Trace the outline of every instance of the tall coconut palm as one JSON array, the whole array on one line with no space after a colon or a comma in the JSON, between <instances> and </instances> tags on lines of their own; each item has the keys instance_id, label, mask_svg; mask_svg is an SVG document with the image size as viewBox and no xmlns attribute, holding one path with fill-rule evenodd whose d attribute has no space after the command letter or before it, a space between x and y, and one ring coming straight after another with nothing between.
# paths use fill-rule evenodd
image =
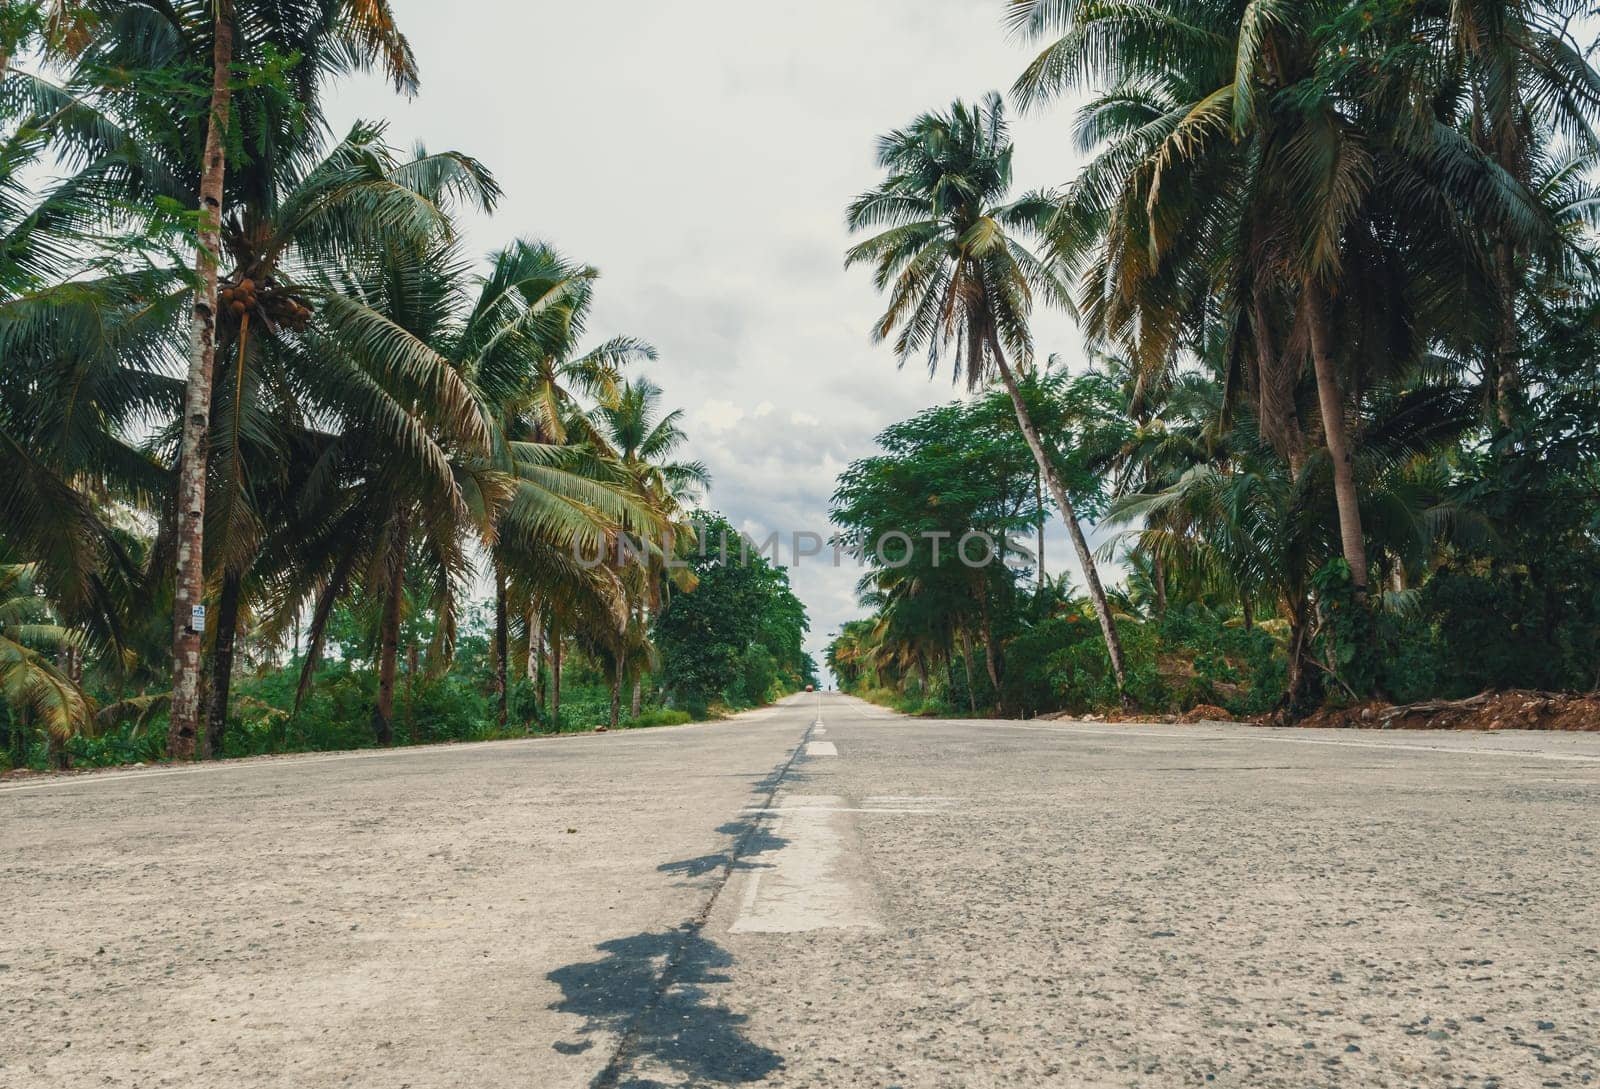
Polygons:
<instances>
[{"instance_id":1,"label":"tall coconut palm","mask_svg":"<svg viewBox=\"0 0 1600 1089\"><path fill-rule=\"evenodd\" d=\"M317 442L313 433L322 408L310 398L316 382L297 368L324 363L293 347L312 318L317 276L334 277L343 265L376 247L422 245L453 230L448 214L459 205L490 211L500 190L477 161L455 152L400 157L383 143L383 127L361 123L320 158L295 161L271 189L270 204L236 204L223 227L225 271L218 322L221 385L213 399L206 552L221 588L212 619L211 677L204 750L219 754L227 719L234 645L240 612L254 595L245 588L265 536L278 521L271 508L289 501L290 473L303 465L298 451ZM265 591L271 573L256 572L255 588Z\"/></svg>"},{"instance_id":2,"label":"tall coconut palm","mask_svg":"<svg viewBox=\"0 0 1600 1089\"><path fill-rule=\"evenodd\" d=\"M139 258L147 247L161 247L163 231L154 215L110 213L128 193L122 182L135 155L107 148L85 149L71 173L34 194L25 182L42 169L58 127L78 131L89 110L64 107L51 89L40 87L42 112L26 112L0 139L0 379L0 444L11 470L0 478L0 539L35 565L33 578L47 589L63 620L93 631L98 642L123 650L118 611L110 596L110 566L122 577L137 577L104 512L110 502L156 503L166 489L161 468L140 450L137 435L152 420L176 411L179 389L166 375L185 285L168 271L144 267Z\"/></svg>"},{"instance_id":3,"label":"tall coconut palm","mask_svg":"<svg viewBox=\"0 0 1600 1089\"><path fill-rule=\"evenodd\" d=\"M334 604L358 588L375 604L379 688L371 725L380 744L393 741L394 684L407 569L415 562L430 572L431 602L439 617L435 660L444 661L453 645L455 613L470 573L470 541L475 534L489 533L507 488L485 464L492 436L476 392L450 356L472 272L451 241L444 237L421 246L392 244L311 287L315 315L302 346L286 344L284 349L305 351L302 378L324 415L340 425L319 456L320 468L300 482L292 507L296 515L281 527L281 542L266 545L286 558L270 562L289 573L278 594L278 625L292 623L307 599L314 603L299 694L308 691Z\"/></svg>"},{"instance_id":4,"label":"tall coconut palm","mask_svg":"<svg viewBox=\"0 0 1600 1089\"><path fill-rule=\"evenodd\" d=\"M218 280L226 202L227 150L235 136L235 63L259 64L270 54L293 58L287 78L302 121L320 125L319 89L326 78L349 70L382 67L401 92L416 86L416 67L409 46L394 24L388 0L330 0L290 7L231 0L175 5L153 0L91 0L83 5L93 16L75 54L95 61L128 56L146 60L153 49L163 59L203 60L211 75L201 142L196 155L199 224L194 266L196 284L191 317L176 506L178 520L173 641L174 681L168 751L178 759L195 753L200 717L201 634L195 623L204 600L203 534L212 382L217 343ZM281 131L252 134L267 141L291 142L298 133Z\"/></svg>"},{"instance_id":5,"label":"tall coconut palm","mask_svg":"<svg viewBox=\"0 0 1600 1089\"><path fill-rule=\"evenodd\" d=\"M541 602L568 592L605 600L618 589L610 568L551 561L549 545L586 555L606 552L610 541L624 526L629 510L637 519L646 508L644 497L630 493L628 476L584 405L584 398L604 404L615 398L624 367L633 361L654 359L654 348L631 337L618 337L585 352L580 348L592 302L597 270L570 261L548 244L525 239L494 254L461 343L461 361L481 391L495 430L493 465L516 482L517 498L503 513L492 554L495 594L494 651L496 688L502 725L509 716L512 597L516 597L531 641L542 640Z\"/></svg>"},{"instance_id":6,"label":"tall coconut palm","mask_svg":"<svg viewBox=\"0 0 1600 1089\"><path fill-rule=\"evenodd\" d=\"M645 563L625 572L630 592L629 619L613 680L612 725L618 724L620 689L632 668L633 689L631 707L634 718L640 714L642 699L642 667L651 650L648 634L650 613L660 608L663 577L670 573L684 590L690 588L687 569L664 567L677 541L687 542L695 534L688 521L689 504L702 497L712 482L708 468L700 461L677 461L674 457L688 439L681 426L682 410L660 413L661 389L644 377L623 384L613 400L601 404L595 413L608 439L632 481L633 491L649 506L666 532L658 550L645 550Z\"/></svg>"},{"instance_id":7,"label":"tall coconut palm","mask_svg":"<svg viewBox=\"0 0 1600 1089\"><path fill-rule=\"evenodd\" d=\"M636 492L648 498L654 506L675 518L681 517L689 504L702 497L711 484L710 472L702 461L677 461L675 455L689 439L681 427L684 416L681 409L661 414L662 389L643 376L623 384L614 398L599 405L595 412L605 435L634 480Z\"/></svg>"},{"instance_id":8,"label":"tall coconut palm","mask_svg":"<svg viewBox=\"0 0 1600 1089\"><path fill-rule=\"evenodd\" d=\"M975 106L957 101L947 113L929 113L880 139L877 159L888 177L850 205L846 221L852 232L887 228L848 251L846 265L865 262L874 265L876 287L889 293L889 306L873 331L876 340L891 338L902 364L914 354L924 351L932 374L948 352L954 373L974 389L997 375L1012 400L1018 422L1052 496L1066 521L1099 621L1119 689L1126 684L1126 669L1122 647L1094 558L1053 459L1032 420L1019 386L1015 367L1031 364L1033 345L1029 321L1036 293L1050 303L1067 303L1063 286L1020 240L1036 233L1055 208L1046 194L1030 194L1008 204L1013 153L1000 97L992 93Z\"/></svg>"},{"instance_id":9,"label":"tall coconut palm","mask_svg":"<svg viewBox=\"0 0 1600 1089\"><path fill-rule=\"evenodd\" d=\"M483 540L512 573L541 568L587 574L573 554L598 550L631 509L622 473L586 447L530 441L489 403L479 382L495 385L514 355L526 366L541 344L547 266L517 245L496 256L488 275L478 275L447 238L422 247L396 245L326 281L314 296L316 317L309 328L306 353L321 362L313 399L347 422L321 458L327 467L307 480L283 531L291 576L280 596L280 624L313 601L308 657L302 668L302 695L311 681L334 603L358 588L376 605L375 637L379 684L372 725L380 744L392 741L394 681L407 570L427 570L437 631L429 663L446 663L454 643L456 612L468 582L473 542Z\"/></svg>"},{"instance_id":10,"label":"tall coconut palm","mask_svg":"<svg viewBox=\"0 0 1600 1089\"><path fill-rule=\"evenodd\" d=\"M1423 6L1433 37L1446 41L1463 87L1466 131L1500 168L1523 185L1534 185L1542 147L1556 135L1580 155L1593 155L1600 147L1592 128L1600 113L1600 74L1588 60L1593 47L1576 39L1571 26L1579 7L1564 0L1473 0ZM1490 344L1487 390L1501 425L1510 425L1521 389L1520 356L1522 341L1518 304L1531 251L1526 238L1492 221L1486 225L1497 302L1496 333Z\"/></svg>"}]
</instances>

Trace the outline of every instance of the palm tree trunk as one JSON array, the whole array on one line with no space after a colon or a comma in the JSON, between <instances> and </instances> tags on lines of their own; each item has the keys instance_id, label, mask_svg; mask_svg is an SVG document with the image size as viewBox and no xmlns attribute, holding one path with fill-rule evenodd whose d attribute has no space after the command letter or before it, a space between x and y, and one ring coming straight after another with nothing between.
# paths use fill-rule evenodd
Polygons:
<instances>
[{"instance_id":1,"label":"palm tree trunk","mask_svg":"<svg viewBox=\"0 0 1600 1089\"><path fill-rule=\"evenodd\" d=\"M206 468L212 381L216 343L217 282L226 159L224 135L229 123L233 51L232 0L217 0L213 52L213 83L199 197L200 226L196 269L198 280L190 330L190 345L177 489L178 548L176 571L172 693L167 751L172 759L190 759L194 756L200 717L201 634L192 625L192 610L204 601L203 539Z\"/></svg>"},{"instance_id":2,"label":"palm tree trunk","mask_svg":"<svg viewBox=\"0 0 1600 1089\"><path fill-rule=\"evenodd\" d=\"M621 689L626 666L626 656L625 652L618 655L611 686L610 711L610 727L615 730L620 724Z\"/></svg>"},{"instance_id":3,"label":"palm tree trunk","mask_svg":"<svg viewBox=\"0 0 1600 1089\"><path fill-rule=\"evenodd\" d=\"M410 744L415 745L419 744L419 738L415 715L415 693L417 676L419 665L419 647L414 639L408 644L406 675L407 682L406 699L406 717Z\"/></svg>"},{"instance_id":4,"label":"palm tree trunk","mask_svg":"<svg viewBox=\"0 0 1600 1089\"><path fill-rule=\"evenodd\" d=\"M643 679L641 675L634 678L632 693L631 712L631 718L638 719L642 712L642 693Z\"/></svg>"},{"instance_id":5,"label":"palm tree trunk","mask_svg":"<svg viewBox=\"0 0 1600 1089\"><path fill-rule=\"evenodd\" d=\"M1494 393L1497 417L1502 426L1509 427L1512 422L1516 396L1520 386L1520 375L1518 359L1520 339L1516 313L1516 282L1514 253L1510 245L1502 241L1495 244L1495 277L1500 306L1499 334L1496 349L1496 383Z\"/></svg>"},{"instance_id":6,"label":"palm tree trunk","mask_svg":"<svg viewBox=\"0 0 1600 1089\"><path fill-rule=\"evenodd\" d=\"M981 618L985 648L985 666L992 688L997 708L1004 709L1000 693L1000 676L988 593L986 589L981 600Z\"/></svg>"},{"instance_id":7,"label":"palm tree trunk","mask_svg":"<svg viewBox=\"0 0 1600 1089\"><path fill-rule=\"evenodd\" d=\"M562 663L562 638L559 629L553 628L551 634L551 647L552 677L551 684L552 706L551 714L554 732L560 732L560 718Z\"/></svg>"},{"instance_id":8,"label":"palm tree trunk","mask_svg":"<svg viewBox=\"0 0 1600 1089\"><path fill-rule=\"evenodd\" d=\"M409 518L403 512L395 517L390 545L389 570L380 629L379 648L379 679L376 705L372 719L373 735L380 745L390 746L393 742L394 697L401 616L404 592L406 556L409 539Z\"/></svg>"},{"instance_id":9,"label":"palm tree trunk","mask_svg":"<svg viewBox=\"0 0 1600 1089\"><path fill-rule=\"evenodd\" d=\"M1296 602L1288 603L1285 609L1290 623L1290 634L1288 650L1288 672L1283 711L1289 716L1294 716L1303 702L1305 686L1307 678L1306 661L1308 646L1308 605L1303 599Z\"/></svg>"},{"instance_id":10,"label":"palm tree trunk","mask_svg":"<svg viewBox=\"0 0 1600 1089\"><path fill-rule=\"evenodd\" d=\"M223 752L228 717L238 617L243 579L237 572L225 571L217 610L215 642L213 646L206 732L204 738L203 757L220 758Z\"/></svg>"},{"instance_id":11,"label":"palm tree trunk","mask_svg":"<svg viewBox=\"0 0 1600 1089\"><path fill-rule=\"evenodd\" d=\"M527 655L522 663L522 671L535 685L539 682L539 612L530 601L522 612L522 627L528 635Z\"/></svg>"},{"instance_id":12,"label":"palm tree trunk","mask_svg":"<svg viewBox=\"0 0 1600 1089\"><path fill-rule=\"evenodd\" d=\"M1253 339L1256 347L1255 366L1255 391L1262 434L1276 451L1287 460L1296 479L1304 460L1304 437L1296 415L1295 390L1298 369L1285 366L1275 344L1263 292L1259 288L1252 291Z\"/></svg>"},{"instance_id":13,"label":"palm tree trunk","mask_svg":"<svg viewBox=\"0 0 1600 1089\"><path fill-rule=\"evenodd\" d=\"M1342 393L1329 339L1326 291L1318 283L1308 282L1305 288L1312 353L1325 440L1330 454L1343 555L1350 568L1357 596L1365 596L1368 584L1368 566L1357 490Z\"/></svg>"},{"instance_id":14,"label":"palm tree trunk","mask_svg":"<svg viewBox=\"0 0 1600 1089\"><path fill-rule=\"evenodd\" d=\"M1022 396L1014 375L997 342L991 339L991 347L1004 385L1012 401L1018 422L1052 497L1060 508L1082 568L1090 598L1097 612L1115 678L1124 703L1127 703L1125 658L1112 613L1098 574L1097 567L1071 503L1047 453Z\"/></svg>"},{"instance_id":15,"label":"palm tree trunk","mask_svg":"<svg viewBox=\"0 0 1600 1089\"><path fill-rule=\"evenodd\" d=\"M1045 537L1046 519L1043 495L1043 485L1042 476L1036 466L1035 481L1035 496L1039 514L1037 529L1037 544L1036 571L1038 588L1043 589L1046 583L1045 554Z\"/></svg>"},{"instance_id":16,"label":"palm tree trunk","mask_svg":"<svg viewBox=\"0 0 1600 1089\"><path fill-rule=\"evenodd\" d=\"M537 704L542 711L548 711L547 690L545 677L546 661L546 643L545 622L542 608L532 612L532 628L534 644L532 654L534 658L533 666Z\"/></svg>"},{"instance_id":17,"label":"palm tree trunk","mask_svg":"<svg viewBox=\"0 0 1600 1089\"><path fill-rule=\"evenodd\" d=\"M973 654L971 636L964 626L961 632L963 647L963 659L966 681L969 697L969 708L972 714L976 715L976 704L971 661Z\"/></svg>"},{"instance_id":18,"label":"palm tree trunk","mask_svg":"<svg viewBox=\"0 0 1600 1089\"><path fill-rule=\"evenodd\" d=\"M1168 597L1165 565L1160 555L1156 555L1152 559L1153 578L1157 610L1158 615L1164 616L1168 607Z\"/></svg>"},{"instance_id":19,"label":"palm tree trunk","mask_svg":"<svg viewBox=\"0 0 1600 1089\"><path fill-rule=\"evenodd\" d=\"M503 568L496 562L494 567L495 589L495 684L498 707L498 722L501 729L505 729L508 723L509 705L508 660L510 651L506 585Z\"/></svg>"}]
</instances>

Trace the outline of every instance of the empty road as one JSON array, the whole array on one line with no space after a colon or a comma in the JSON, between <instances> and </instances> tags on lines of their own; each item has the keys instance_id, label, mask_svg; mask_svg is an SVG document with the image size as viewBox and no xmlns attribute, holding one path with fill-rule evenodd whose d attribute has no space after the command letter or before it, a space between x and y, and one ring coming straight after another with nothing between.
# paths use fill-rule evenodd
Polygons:
<instances>
[{"instance_id":1,"label":"empty road","mask_svg":"<svg viewBox=\"0 0 1600 1089\"><path fill-rule=\"evenodd\" d=\"M1242 728L911 720L832 693L802 697L719 724L596 736L120 772L0 785L0 1088L193 1086L235 1089L763 1086L821 1087L1214 1086L1600 1086L1600 735L1349 733Z\"/></svg>"}]
</instances>

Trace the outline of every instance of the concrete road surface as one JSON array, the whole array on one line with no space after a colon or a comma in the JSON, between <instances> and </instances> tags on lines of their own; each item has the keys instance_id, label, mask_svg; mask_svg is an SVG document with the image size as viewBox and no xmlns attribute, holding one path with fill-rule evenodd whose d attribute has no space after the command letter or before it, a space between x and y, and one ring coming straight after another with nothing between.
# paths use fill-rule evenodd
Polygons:
<instances>
[{"instance_id":1,"label":"concrete road surface","mask_svg":"<svg viewBox=\"0 0 1600 1089\"><path fill-rule=\"evenodd\" d=\"M918 721L834 695L798 697L723 724L609 735L105 774L0 786L0 1088L179 1086L402 1089L720 1086L952 1087L1087 1086L1600 1086L1600 735L1333 733L1225 727Z\"/></svg>"}]
</instances>

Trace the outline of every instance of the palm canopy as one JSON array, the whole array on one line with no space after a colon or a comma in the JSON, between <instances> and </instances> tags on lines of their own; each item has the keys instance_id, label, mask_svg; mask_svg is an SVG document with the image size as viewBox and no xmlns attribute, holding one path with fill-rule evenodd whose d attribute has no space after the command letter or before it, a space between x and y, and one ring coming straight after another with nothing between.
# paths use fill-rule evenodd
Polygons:
<instances>
[{"instance_id":1,"label":"palm canopy","mask_svg":"<svg viewBox=\"0 0 1600 1089\"><path fill-rule=\"evenodd\" d=\"M209 436L205 554L208 576L221 575L221 591L215 612L210 720L212 746L219 747L226 725L235 634L239 618L273 596L295 554L270 538L276 527L300 521L288 508L297 503L296 485L340 445L336 433L378 424L410 410L408 397L368 397L366 414L350 403L326 398L337 386L324 371L331 360L306 349L313 317L343 310L352 300L328 301L326 286L340 271L389 250L422 247L454 233L450 213L462 206L491 211L500 189L478 162L457 152L430 154L420 147L408 158L383 143L384 126L358 122L344 139L334 142L321 156L297 155L275 206L240 205L230 210L223 224L224 273L217 327L219 354ZM175 425L160 436L169 455L179 441ZM379 379L379 387L401 392L393 377Z\"/></svg>"},{"instance_id":2,"label":"palm canopy","mask_svg":"<svg viewBox=\"0 0 1600 1089\"><path fill-rule=\"evenodd\" d=\"M28 716L58 742L92 728L94 707L75 682L59 670L47 656L77 647L76 637L56 622L46 601L34 593L35 568L28 564L0 563L0 702L13 713Z\"/></svg>"},{"instance_id":3,"label":"palm canopy","mask_svg":"<svg viewBox=\"0 0 1600 1089\"><path fill-rule=\"evenodd\" d=\"M294 182L293 159L313 150L326 129L325 90L332 79L355 72L381 71L399 92L412 94L418 86L417 63L410 44L397 27L389 0L295 0L291 4L236 1L222 8L232 24L234 66L256 76L236 83L230 94L230 141L225 206L271 207ZM161 183L166 195L187 204L199 187L203 148L210 112L210 77L219 5L213 0L86 0L65 6L76 10L71 32L52 35L52 51L69 66L66 88L100 101L105 90L123 90L117 110L126 127L145 133L164 150L164 172L147 180ZM313 137L309 149L301 139L308 133Z\"/></svg>"},{"instance_id":4,"label":"palm canopy","mask_svg":"<svg viewBox=\"0 0 1600 1089\"><path fill-rule=\"evenodd\" d=\"M0 478L0 520L16 553L37 564L31 577L47 588L64 617L92 628L100 642L119 643L117 608L107 587L108 565L129 578L136 574L103 510L106 503L154 504L166 489L161 467L141 450L136 436L177 411L182 389L169 377L188 284L161 258L172 232L154 210L142 211L122 205L124 171L136 152L112 149L36 192L28 182L43 172L51 152L49 127L62 117L59 113L22 112L0 134L0 360L0 445L12 470ZM82 480L97 480L101 494L92 498L78 487Z\"/></svg>"},{"instance_id":5,"label":"palm canopy","mask_svg":"<svg viewBox=\"0 0 1600 1089\"><path fill-rule=\"evenodd\" d=\"M1053 39L1017 83L1025 102L1096 83L1097 96L1079 115L1079 139L1099 152L1068 192L1050 230L1053 255L1076 280L1090 335L1126 348L1145 371L1166 367L1181 349L1199 352L1219 323L1231 328L1235 372L1255 400L1262 431L1294 468L1305 464L1305 435L1319 428L1332 460L1343 551L1356 586L1365 591L1369 558L1354 464L1362 435L1348 426L1360 407L1352 393L1412 373L1431 350L1483 343L1497 311L1497 267L1485 237L1550 256L1561 248L1561 225L1534 193L1477 143L1459 105L1469 100L1427 43L1440 41L1438 10L1422 7L1353 11L1345 5L1145 0L1131 5L1026 0L1013 5L1014 22L1027 34ZM1309 362L1315 377L1315 419L1302 404L1301 379Z\"/></svg>"},{"instance_id":6,"label":"palm canopy","mask_svg":"<svg viewBox=\"0 0 1600 1089\"><path fill-rule=\"evenodd\" d=\"M675 454L688 440L681 426L684 416L682 410L660 413L662 389L643 377L622 384L613 399L600 405L594 414L623 465L633 474L638 492L669 513L680 513L685 504L699 497L710 485L710 473L702 461L674 461Z\"/></svg>"},{"instance_id":7,"label":"palm canopy","mask_svg":"<svg viewBox=\"0 0 1600 1089\"><path fill-rule=\"evenodd\" d=\"M499 331L481 343L469 336L477 379L508 437L560 444L578 440L604 446L603 437L589 417L585 402L604 404L614 399L628 365L657 358L655 349L645 341L626 335L613 337L589 348L582 347L599 274L595 268L572 262L547 243L523 239L491 256L493 271L485 283L473 324Z\"/></svg>"},{"instance_id":8,"label":"palm canopy","mask_svg":"<svg viewBox=\"0 0 1600 1089\"><path fill-rule=\"evenodd\" d=\"M1047 45L1015 83L1024 106L1046 101L1073 89L1093 92L1075 118L1078 144L1096 155L1070 187L1050 230L1052 254L1078 282L1078 301L1092 335L1130 347L1141 367L1163 367L1177 349L1199 350L1200 326L1219 314L1258 341L1249 364L1269 372L1290 366L1282 357L1305 353L1304 316L1280 318L1310 284L1332 295L1348 366L1382 369L1414 360L1431 335L1466 338L1495 312L1480 227L1547 251L1559 241L1555 222L1534 194L1476 145L1460 120L1462 88L1425 48L1385 49L1395 39L1421 44L1448 14L1443 5L1411 6L1375 25L1372 12L1351 13L1342 5L1156 0L1129 5L1012 0L1012 25ZM1280 375L1249 376L1281 401L1288 396ZM1285 406L1264 404L1263 429L1274 436Z\"/></svg>"},{"instance_id":9,"label":"palm canopy","mask_svg":"<svg viewBox=\"0 0 1600 1089\"><path fill-rule=\"evenodd\" d=\"M893 339L901 363L924 351L931 374L937 373L946 354L950 354L953 380L964 376L972 389L991 379L1001 352L1024 364L1032 357L1033 343L1028 323L1036 294L1051 302L1065 302L1059 281L1018 239L1035 233L1056 207L1047 194L1034 192L1007 203L1012 181L1012 148L1000 96L990 93L975 105L957 101L948 112L927 114L879 139L877 158L887 177L848 206L847 225L852 232L882 229L847 252L846 265L872 264L876 288L889 294L888 306L874 329L875 340Z\"/></svg>"}]
</instances>

